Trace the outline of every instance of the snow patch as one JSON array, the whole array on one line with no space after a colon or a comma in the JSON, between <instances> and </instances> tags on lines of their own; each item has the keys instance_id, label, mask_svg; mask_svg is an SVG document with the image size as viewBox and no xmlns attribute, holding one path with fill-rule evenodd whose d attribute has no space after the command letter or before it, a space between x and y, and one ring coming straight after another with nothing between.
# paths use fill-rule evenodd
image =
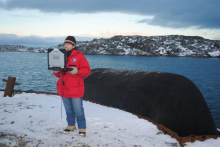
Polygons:
<instances>
[{"instance_id":1,"label":"snow patch","mask_svg":"<svg viewBox=\"0 0 220 147\"><path fill-rule=\"evenodd\" d=\"M17 94L12 97L3 97L3 92L0 91L0 136L1 134L0 145L17 146L21 142L27 146L100 146L125 146L131 147L138 146L142 147L149 146L163 147L172 145L176 146L180 146L176 140L167 135L164 135L156 126L144 119L140 119L136 116L130 113L117 109L111 108L85 101L84 102L84 106L87 123L87 136L84 138L79 136L77 130L70 134L63 134L62 131L66 126L65 111L62 107L62 114L63 118L61 118L61 98L55 95L51 95L28 93ZM220 143L220 138L216 139L210 139L203 142L197 141L193 143L187 143L187 147L199 147L218 146Z\"/></svg>"},{"instance_id":2,"label":"snow patch","mask_svg":"<svg viewBox=\"0 0 220 147\"><path fill-rule=\"evenodd\" d=\"M208 53L209 55L213 57L219 57L220 55L220 50L215 50L217 51L209 52Z\"/></svg>"}]
</instances>

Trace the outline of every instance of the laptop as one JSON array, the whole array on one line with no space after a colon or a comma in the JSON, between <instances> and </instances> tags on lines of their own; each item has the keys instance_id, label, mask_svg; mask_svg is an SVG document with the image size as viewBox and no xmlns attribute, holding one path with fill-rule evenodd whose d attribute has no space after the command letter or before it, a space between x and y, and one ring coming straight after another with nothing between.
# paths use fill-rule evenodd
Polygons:
<instances>
[{"instance_id":1,"label":"laptop","mask_svg":"<svg viewBox=\"0 0 220 147\"><path fill-rule=\"evenodd\" d=\"M66 51L65 49L49 48L47 54L48 52L48 70L63 71L69 71L73 69L70 68L66 68L67 60L67 56Z\"/></svg>"}]
</instances>

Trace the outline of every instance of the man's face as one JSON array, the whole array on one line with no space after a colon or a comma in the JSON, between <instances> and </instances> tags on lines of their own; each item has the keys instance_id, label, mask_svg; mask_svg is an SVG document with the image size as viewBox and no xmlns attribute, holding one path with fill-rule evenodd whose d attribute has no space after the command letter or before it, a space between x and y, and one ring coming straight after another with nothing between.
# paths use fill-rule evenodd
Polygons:
<instances>
[{"instance_id":1,"label":"man's face","mask_svg":"<svg viewBox=\"0 0 220 147\"><path fill-rule=\"evenodd\" d=\"M70 43L65 43L64 46L67 52L68 51L69 51L73 49L73 45Z\"/></svg>"}]
</instances>

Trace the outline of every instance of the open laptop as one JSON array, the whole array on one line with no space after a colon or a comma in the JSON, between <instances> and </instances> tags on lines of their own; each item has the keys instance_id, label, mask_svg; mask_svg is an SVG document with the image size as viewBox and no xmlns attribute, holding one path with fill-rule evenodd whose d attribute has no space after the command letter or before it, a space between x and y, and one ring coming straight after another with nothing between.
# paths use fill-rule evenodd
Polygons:
<instances>
[{"instance_id":1,"label":"open laptop","mask_svg":"<svg viewBox=\"0 0 220 147\"><path fill-rule=\"evenodd\" d=\"M66 50L65 49L49 48L48 51L48 70L63 71L69 71L73 69L70 68L66 68L67 60Z\"/></svg>"}]
</instances>

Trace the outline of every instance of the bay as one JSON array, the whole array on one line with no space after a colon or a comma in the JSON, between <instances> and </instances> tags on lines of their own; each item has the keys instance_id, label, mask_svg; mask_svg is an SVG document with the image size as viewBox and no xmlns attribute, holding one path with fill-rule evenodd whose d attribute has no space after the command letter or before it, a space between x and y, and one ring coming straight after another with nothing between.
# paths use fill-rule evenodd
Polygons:
<instances>
[{"instance_id":1,"label":"bay","mask_svg":"<svg viewBox=\"0 0 220 147\"><path fill-rule=\"evenodd\" d=\"M165 72L174 73L182 75L193 81L202 93L206 101L211 112L215 122L218 128L220 128L220 58L200 58L178 57L155 57L133 56L121 56L99 55L85 55L92 69L97 68L107 68L126 69L135 70ZM53 75L51 71L47 69L47 54L43 53L15 52L0 52L0 59L1 63L0 70L0 79L7 79L8 76L16 77L17 82L22 84L19 86L15 86L15 90L28 90L43 91L56 92L56 84L57 78ZM5 82L0 82L0 89L4 89L6 84Z\"/></svg>"}]
</instances>

